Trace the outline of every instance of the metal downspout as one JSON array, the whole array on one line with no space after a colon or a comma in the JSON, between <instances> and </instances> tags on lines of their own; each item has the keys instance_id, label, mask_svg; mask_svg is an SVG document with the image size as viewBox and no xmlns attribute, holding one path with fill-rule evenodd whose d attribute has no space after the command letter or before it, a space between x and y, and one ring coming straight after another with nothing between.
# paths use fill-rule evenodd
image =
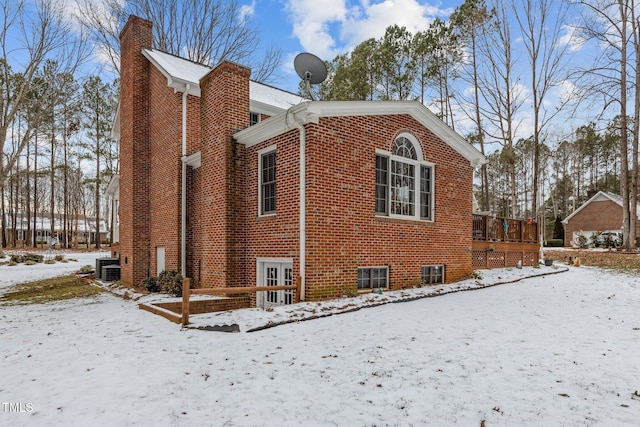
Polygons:
<instances>
[{"instance_id":1,"label":"metal downspout","mask_svg":"<svg viewBox=\"0 0 640 427\"><path fill-rule=\"evenodd\" d=\"M187 170L186 160L187 154L187 149L186 145L187 137L187 96L190 88L190 84L186 84L182 97L182 169L181 178L182 182L181 201L181 258L180 267L181 275L185 278L186 270L186 214L187 180L186 176Z\"/></svg>"},{"instance_id":2,"label":"metal downspout","mask_svg":"<svg viewBox=\"0 0 640 427\"><path fill-rule=\"evenodd\" d=\"M300 193L299 198L300 202L299 209L299 254L300 261L299 272L301 280L301 291L300 300L305 301L305 285L306 263L306 136L304 126L294 117L294 126L299 130L300 136L300 179L299 183L300 187Z\"/></svg>"}]
</instances>

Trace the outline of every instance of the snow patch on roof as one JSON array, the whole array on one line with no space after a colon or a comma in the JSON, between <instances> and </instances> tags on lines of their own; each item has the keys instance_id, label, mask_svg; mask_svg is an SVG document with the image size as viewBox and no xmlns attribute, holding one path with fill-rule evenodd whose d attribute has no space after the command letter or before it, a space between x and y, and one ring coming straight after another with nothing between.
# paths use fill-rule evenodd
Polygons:
<instances>
[{"instance_id":1,"label":"snow patch on roof","mask_svg":"<svg viewBox=\"0 0 640 427\"><path fill-rule=\"evenodd\" d=\"M200 96L199 81L213 69L208 66L190 61L186 59L153 49L143 49L142 53L148 59L168 78L168 86L182 93L186 88L186 84L190 85L189 93L196 96ZM296 94L250 80L250 99L252 106L252 111L273 115L305 100Z\"/></svg>"}]
</instances>

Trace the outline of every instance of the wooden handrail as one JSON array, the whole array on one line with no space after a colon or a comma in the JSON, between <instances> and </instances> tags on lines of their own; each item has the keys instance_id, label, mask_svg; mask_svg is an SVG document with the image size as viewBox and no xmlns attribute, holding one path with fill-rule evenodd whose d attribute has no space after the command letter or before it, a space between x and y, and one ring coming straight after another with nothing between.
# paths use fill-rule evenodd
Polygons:
<instances>
[{"instance_id":1,"label":"wooden handrail","mask_svg":"<svg viewBox=\"0 0 640 427\"><path fill-rule=\"evenodd\" d=\"M277 286L246 287L211 288L192 289L190 294L199 295L214 295L217 293L229 294L242 293L249 293L266 291L289 290L297 289L297 285L279 285Z\"/></svg>"},{"instance_id":2,"label":"wooden handrail","mask_svg":"<svg viewBox=\"0 0 640 427\"><path fill-rule=\"evenodd\" d=\"M189 299L191 294L198 295L232 294L243 293L253 293L269 291L288 290L295 290L295 297L294 301L297 303L300 302L301 284L302 280L300 276L298 276L295 285L262 286L244 287L210 288L194 289L190 289L191 279L185 277L182 282L182 325L185 326L189 323Z\"/></svg>"}]
</instances>

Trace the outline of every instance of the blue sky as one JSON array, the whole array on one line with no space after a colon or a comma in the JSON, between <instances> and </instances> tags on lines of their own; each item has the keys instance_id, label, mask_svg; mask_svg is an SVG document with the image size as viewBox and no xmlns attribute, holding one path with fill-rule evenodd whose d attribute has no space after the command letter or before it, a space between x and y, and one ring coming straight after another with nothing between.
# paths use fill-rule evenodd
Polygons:
<instances>
[{"instance_id":1,"label":"blue sky","mask_svg":"<svg viewBox=\"0 0 640 427\"><path fill-rule=\"evenodd\" d=\"M293 60L296 54L302 52L310 52L325 60L332 60L336 55L349 51L367 38L380 38L388 26L395 24L406 27L413 33L424 30L436 16L446 20L451 13L464 0L450 1L410 0L274 0L241 0L246 12L257 25L261 33L261 40L266 44L272 43L282 49L283 55L283 63L279 74L283 78L274 84L285 89L297 91L298 79L293 68Z\"/></svg>"}]
</instances>

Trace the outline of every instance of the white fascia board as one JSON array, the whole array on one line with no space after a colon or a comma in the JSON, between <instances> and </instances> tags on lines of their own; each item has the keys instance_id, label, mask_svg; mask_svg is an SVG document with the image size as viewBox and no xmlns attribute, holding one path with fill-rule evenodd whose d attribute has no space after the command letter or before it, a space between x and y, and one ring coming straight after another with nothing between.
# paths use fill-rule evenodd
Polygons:
<instances>
[{"instance_id":1,"label":"white fascia board","mask_svg":"<svg viewBox=\"0 0 640 427\"><path fill-rule=\"evenodd\" d=\"M622 202L618 199L611 193L602 191L600 191L586 201L577 209L563 220L561 222L566 225L571 218L573 217L586 207L586 206L595 201L609 200L622 207ZM638 208L637 219L640 220L640 210ZM640 209L640 203L639 206Z\"/></svg>"},{"instance_id":2,"label":"white fascia board","mask_svg":"<svg viewBox=\"0 0 640 427\"><path fill-rule=\"evenodd\" d=\"M251 99L250 102L250 112L268 115L271 117L281 113L284 109L262 102Z\"/></svg>"},{"instance_id":3,"label":"white fascia board","mask_svg":"<svg viewBox=\"0 0 640 427\"><path fill-rule=\"evenodd\" d=\"M563 220L561 222L566 225L570 219L580 212L582 210L593 201L602 196L603 196L617 204L622 205L612 198L608 196L605 192L600 191L597 193L585 202L577 209L568 216Z\"/></svg>"},{"instance_id":4,"label":"white fascia board","mask_svg":"<svg viewBox=\"0 0 640 427\"><path fill-rule=\"evenodd\" d=\"M416 101L305 101L260 123L235 134L236 141L249 147L283 133L293 128L294 121L303 124L311 122L317 123L320 117L365 116L400 114L409 114L468 160L473 167L487 163L486 158L474 147L420 103Z\"/></svg>"},{"instance_id":5,"label":"white fascia board","mask_svg":"<svg viewBox=\"0 0 640 427\"><path fill-rule=\"evenodd\" d=\"M304 102L287 110L281 112L253 126L248 127L234 134L234 137L237 142L249 147L253 146L257 144L296 128L295 123L304 124L310 122L317 122L318 117L307 117L306 112L309 102Z\"/></svg>"},{"instance_id":6,"label":"white fascia board","mask_svg":"<svg viewBox=\"0 0 640 427\"><path fill-rule=\"evenodd\" d=\"M201 93L200 88L199 81L195 82L182 79L173 75L158 62L153 55L152 52L146 49L142 49L142 54L164 75L167 79L167 85L175 90L173 91L182 93L186 90L188 94L200 97ZM189 85L189 89L187 91L187 85Z\"/></svg>"},{"instance_id":7,"label":"white fascia board","mask_svg":"<svg viewBox=\"0 0 640 427\"><path fill-rule=\"evenodd\" d=\"M105 191L107 195L111 196L113 197L119 189L119 185L120 175L118 174L113 174L111 177L107 187Z\"/></svg>"}]
</instances>

